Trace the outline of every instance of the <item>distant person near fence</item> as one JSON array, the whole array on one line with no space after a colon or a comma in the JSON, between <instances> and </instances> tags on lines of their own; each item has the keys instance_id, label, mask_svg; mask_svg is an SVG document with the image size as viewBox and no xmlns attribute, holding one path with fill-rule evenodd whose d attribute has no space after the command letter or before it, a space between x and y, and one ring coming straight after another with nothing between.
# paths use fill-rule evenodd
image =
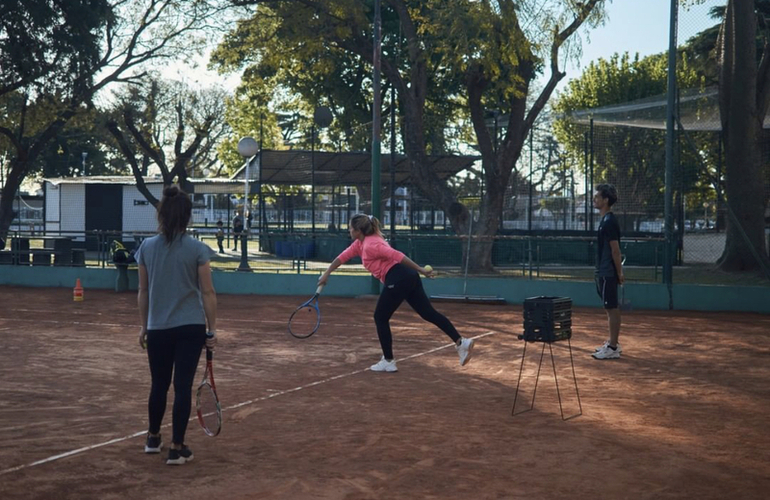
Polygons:
<instances>
[{"instance_id":1,"label":"distant person near fence","mask_svg":"<svg viewBox=\"0 0 770 500\"><path fill-rule=\"evenodd\" d=\"M224 246L223 248L224 236L223 223L220 219L217 223L216 239L218 247L219 254L224 254Z\"/></svg>"},{"instance_id":2,"label":"distant person near fence","mask_svg":"<svg viewBox=\"0 0 770 500\"><path fill-rule=\"evenodd\" d=\"M237 213L233 220L233 250L237 252L238 246L238 242L243 232L244 228L244 223L243 218L240 213Z\"/></svg>"}]
</instances>

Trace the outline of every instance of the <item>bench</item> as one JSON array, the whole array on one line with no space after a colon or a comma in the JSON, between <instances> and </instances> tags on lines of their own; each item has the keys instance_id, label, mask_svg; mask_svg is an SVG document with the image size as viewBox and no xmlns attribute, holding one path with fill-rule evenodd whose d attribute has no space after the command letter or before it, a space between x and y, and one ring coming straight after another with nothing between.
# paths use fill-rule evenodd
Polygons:
<instances>
[{"instance_id":1,"label":"bench","mask_svg":"<svg viewBox=\"0 0 770 500\"><path fill-rule=\"evenodd\" d=\"M41 265L50 266L52 261L52 258L59 253L55 251L51 250L43 249L33 249L28 251L32 258L32 265L37 266Z\"/></svg>"},{"instance_id":2,"label":"bench","mask_svg":"<svg viewBox=\"0 0 770 500\"><path fill-rule=\"evenodd\" d=\"M0 251L0 265L13 265L14 263L14 254L12 251L8 250L2 250L4 251Z\"/></svg>"},{"instance_id":3,"label":"bench","mask_svg":"<svg viewBox=\"0 0 770 500\"><path fill-rule=\"evenodd\" d=\"M71 265L78 267L84 267L86 264L86 258L85 254L86 250L81 248L72 248L72 254Z\"/></svg>"}]
</instances>

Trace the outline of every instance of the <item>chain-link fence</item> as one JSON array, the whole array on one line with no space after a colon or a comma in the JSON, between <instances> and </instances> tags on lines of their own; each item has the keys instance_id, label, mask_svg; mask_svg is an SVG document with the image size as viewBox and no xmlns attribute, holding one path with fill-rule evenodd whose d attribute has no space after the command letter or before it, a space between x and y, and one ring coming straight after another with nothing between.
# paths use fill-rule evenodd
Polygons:
<instances>
[{"instance_id":1,"label":"chain-link fence","mask_svg":"<svg viewBox=\"0 0 770 500\"><path fill-rule=\"evenodd\" d=\"M659 282L667 250L674 258L673 282L770 284L768 275L714 272L731 238L747 244L728 227L742 227L725 189L731 167L726 163L719 111L715 47L721 18L713 18L725 1L708 0L678 14L678 81L672 191L674 244L670 248L665 242L666 144L667 95L660 93L640 99L571 113L566 135L555 134L551 124L539 123L527 139L506 188L497 235L481 237L456 232L445 213L414 186L410 165L388 123L383 131L381 220L391 244L422 264L430 264L446 275L465 275L468 268L478 270L479 248L490 248L492 266L482 272L512 277L591 280L595 261L595 241L599 215L592 205L593 188L602 182L616 185L620 199L612 209L620 221L626 274L630 280ZM273 272L319 272L348 245L347 222L355 213L372 213L371 160L369 153L338 153L314 137L312 150L262 151L227 185L195 180L193 225L197 236L217 250L217 221L223 221L225 251L215 259L215 267L234 269L244 257L252 269ZM67 199L64 185L59 193L46 192L45 231L52 235L70 235L78 241L95 243L82 246L89 252L102 252L86 262L104 266L104 249L111 237L132 246L155 227L152 210L133 189L117 188L75 187ZM434 172L451 186L458 200L471 211L474 225L480 225L479 210L487 191L477 156L439 155L427 158ZM766 133L761 154L762 176L755 180L764 188L766 211L770 180L770 135ZM488 125L496 149L504 136L506 117L503 111L490 111ZM233 218L245 218L247 253L234 241ZM106 209L95 198L111 199L123 221L117 225ZM765 228L763 253L770 247L770 232ZM364 272L356 261L346 268L351 272ZM24 226L16 226L18 239L24 239ZM764 263L768 256L755 256Z\"/></svg>"}]
</instances>

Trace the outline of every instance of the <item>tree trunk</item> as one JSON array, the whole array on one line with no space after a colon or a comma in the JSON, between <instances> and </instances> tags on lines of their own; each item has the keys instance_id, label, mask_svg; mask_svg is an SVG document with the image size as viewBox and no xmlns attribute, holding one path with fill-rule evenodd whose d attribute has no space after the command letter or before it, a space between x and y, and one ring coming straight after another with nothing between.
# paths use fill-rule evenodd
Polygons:
<instances>
[{"instance_id":1,"label":"tree trunk","mask_svg":"<svg viewBox=\"0 0 770 500\"><path fill-rule=\"evenodd\" d=\"M762 128L755 112L751 119L740 118L731 123L733 132L725 137L725 157L726 169L725 190L729 209L734 216L727 216L726 239L724 251L718 262L719 269L726 271L743 271L760 269L763 263L768 264L767 252L764 239L764 225L765 197L761 165L759 160L760 142Z\"/></svg>"},{"instance_id":2,"label":"tree trunk","mask_svg":"<svg viewBox=\"0 0 770 500\"><path fill-rule=\"evenodd\" d=\"M11 163L11 169L7 176L5 185L2 188L0 195L0 249L4 249L8 241L8 236L9 230L14 218L13 211L13 204L16 194L20 187L25 175L27 162L22 160L14 159Z\"/></svg>"},{"instance_id":3,"label":"tree trunk","mask_svg":"<svg viewBox=\"0 0 770 500\"><path fill-rule=\"evenodd\" d=\"M725 166L726 178L725 187L728 209L732 214L727 218L726 241L723 253L718 262L719 268L726 271L740 271L760 269L769 263L764 238L764 225L765 197L761 163L761 153L762 123L767 109L762 97L763 89L758 87L758 81L764 81L766 76L758 71L756 60L756 15L753 2L730 0L720 34L720 84L719 93L720 111L725 147ZM767 72L766 64L761 64L762 72Z\"/></svg>"}]
</instances>

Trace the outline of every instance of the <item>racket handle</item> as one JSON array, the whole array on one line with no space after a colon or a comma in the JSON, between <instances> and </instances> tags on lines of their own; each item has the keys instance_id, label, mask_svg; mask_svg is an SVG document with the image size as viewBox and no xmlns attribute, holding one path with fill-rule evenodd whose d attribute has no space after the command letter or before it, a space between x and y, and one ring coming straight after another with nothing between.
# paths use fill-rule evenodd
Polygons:
<instances>
[{"instance_id":1,"label":"racket handle","mask_svg":"<svg viewBox=\"0 0 770 500\"><path fill-rule=\"evenodd\" d=\"M316 295L320 295L325 285L326 284L322 284L318 286L315 293Z\"/></svg>"}]
</instances>

